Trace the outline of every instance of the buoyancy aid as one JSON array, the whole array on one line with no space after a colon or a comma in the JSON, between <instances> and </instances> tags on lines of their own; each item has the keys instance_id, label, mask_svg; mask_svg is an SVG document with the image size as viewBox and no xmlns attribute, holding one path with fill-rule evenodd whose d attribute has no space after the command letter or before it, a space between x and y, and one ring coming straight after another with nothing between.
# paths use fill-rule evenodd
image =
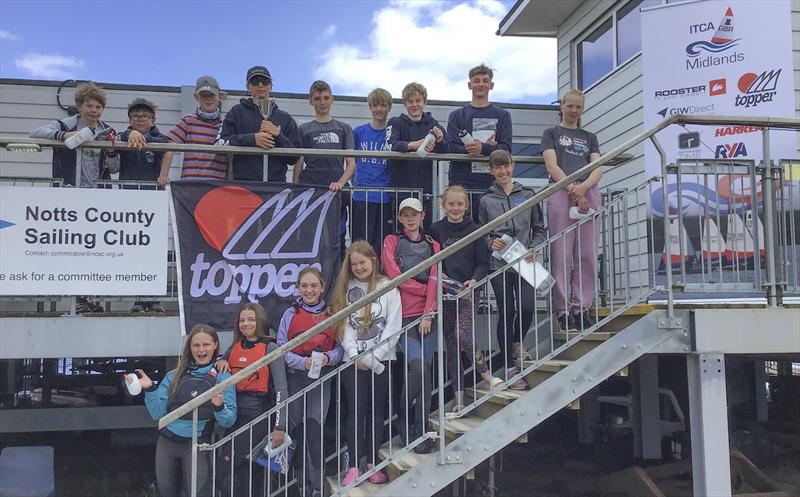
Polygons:
<instances>
[{"instance_id":1,"label":"buoyancy aid","mask_svg":"<svg viewBox=\"0 0 800 497\"><path fill-rule=\"evenodd\" d=\"M418 241L411 240L402 230L396 234L397 238L397 243L395 249L395 260L402 273L407 271L430 257L434 255L434 251L433 240L427 235L422 235ZM419 273L412 278L421 283L426 284L429 278L430 270Z\"/></svg>"},{"instance_id":2,"label":"buoyancy aid","mask_svg":"<svg viewBox=\"0 0 800 497\"><path fill-rule=\"evenodd\" d=\"M311 313L302 306L294 303L295 313L288 328L288 339L291 340L330 316L330 314L327 309L319 313ZM293 349L293 352L299 355L307 357L314 351L327 352L333 349L336 344L333 327L329 327L319 334L315 336Z\"/></svg>"},{"instance_id":3,"label":"buoyancy aid","mask_svg":"<svg viewBox=\"0 0 800 497\"><path fill-rule=\"evenodd\" d=\"M216 370L211 368L208 374L200 375L195 375L190 372L185 373L182 377L174 381L178 381L173 394L168 398L167 409L170 412L201 394L212 388L216 385ZM213 419L214 405L209 401L198 407L198 420L208 420ZM179 419L192 420L193 416L191 410Z\"/></svg>"},{"instance_id":4,"label":"buoyancy aid","mask_svg":"<svg viewBox=\"0 0 800 497\"><path fill-rule=\"evenodd\" d=\"M235 374L266 355L267 347L267 343L263 340L256 343L251 347L245 347L242 340L238 340L233 344L228 358L231 374ZM248 377L236 384L236 388L237 392L248 392L265 393L269 391L269 366L264 366Z\"/></svg>"}]
</instances>

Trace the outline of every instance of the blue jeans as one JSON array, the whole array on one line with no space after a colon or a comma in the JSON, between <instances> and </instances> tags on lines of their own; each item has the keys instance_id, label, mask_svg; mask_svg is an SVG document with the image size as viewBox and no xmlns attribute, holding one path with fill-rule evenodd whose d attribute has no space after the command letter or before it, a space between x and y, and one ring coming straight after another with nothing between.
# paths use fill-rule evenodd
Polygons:
<instances>
[{"instance_id":1,"label":"blue jeans","mask_svg":"<svg viewBox=\"0 0 800 497\"><path fill-rule=\"evenodd\" d=\"M408 330L407 334L400 339L400 346L405 354L405 367L407 375L400 399L402 413L400 430L407 434L407 443L419 438L427 429L427 422L431 408L432 376L432 366L434 351L436 344L436 324L434 319L431 323L431 331L421 339L418 326ZM418 318L402 318L404 326Z\"/></svg>"}]
</instances>

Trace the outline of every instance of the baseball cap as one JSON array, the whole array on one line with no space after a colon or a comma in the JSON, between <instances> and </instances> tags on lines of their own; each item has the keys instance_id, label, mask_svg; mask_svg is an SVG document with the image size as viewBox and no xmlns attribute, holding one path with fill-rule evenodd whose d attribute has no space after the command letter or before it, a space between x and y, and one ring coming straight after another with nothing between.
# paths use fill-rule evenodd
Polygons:
<instances>
[{"instance_id":1,"label":"baseball cap","mask_svg":"<svg viewBox=\"0 0 800 497\"><path fill-rule=\"evenodd\" d=\"M195 90L194 94L196 95L203 91L207 91L219 96L220 90L219 84L215 78L209 75L205 75L198 78L196 83Z\"/></svg>"},{"instance_id":2,"label":"baseball cap","mask_svg":"<svg viewBox=\"0 0 800 497\"><path fill-rule=\"evenodd\" d=\"M398 212L402 211L405 208L411 208L418 212L423 212L424 210L420 200L413 198L407 198L401 202L399 207Z\"/></svg>"},{"instance_id":3,"label":"baseball cap","mask_svg":"<svg viewBox=\"0 0 800 497\"><path fill-rule=\"evenodd\" d=\"M254 76L263 76L271 79L271 75L267 68L263 66L254 66L247 70L246 81L249 82Z\"/></svg>"},{"instance_id":4,"label":"baseball cap","mask_svg":"<svg viewBox=\"0 0 800 497\"><path fill-rule=\"evenodd\" d=\"M136 97L132 102L128 104L128 112L130 113L132 109L139 107L144 107L151 111L154 115L157 108L157 106L151 101L144 98Z\"/></svg>"}]
</instances>

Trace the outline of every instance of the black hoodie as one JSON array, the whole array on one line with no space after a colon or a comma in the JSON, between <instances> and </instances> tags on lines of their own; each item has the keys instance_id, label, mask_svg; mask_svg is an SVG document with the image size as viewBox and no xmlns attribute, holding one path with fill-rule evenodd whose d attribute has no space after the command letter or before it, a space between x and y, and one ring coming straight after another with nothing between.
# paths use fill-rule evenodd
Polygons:
<instances>
[{"instance_id":1,"label":"black hoodie","mask_svg":"<svg viewBox=\"0 0 800 497\"><path fill-rule=\"evenodd\" d=\"M394 117L389 120L386 131L386 136L392 151L401 152L408 152L408 143L424 138L434 126L439 128L445 136L441 142L435 144L434 153L447 153L449 149L445 130L429 112L424 112L419 121L413 121L406 113L398 117ZM393 159L389 161L391 173L391 185L395 187L414 188L421 188L425 193L432 194L433 184L433 171L434 163L430 160L407 160Z\"/></svg>"},{"instance_id":2,"label":"black hoodie","mask_svg":"<svg viewBox=\"0 0 800 497\"><path fill-rule=\"evenodd\" d=\"M150 150L119 150L120 163L119 176L119 180L156 181L160 173L162 160L164 152L157 152ZM143 135L147 143L169 143L169 139L158 130L157 126L152 126L148 132ZM118 136L118 140L127 142L130 134L133 128L129 127L125 131Z\"/></svg>"},{"instance_id":3,"label":"black hoodie","mask_svg":"<svg viewBox=\"0 0 800 497\"><path fill-rule=\"evenodd\" d=\"M241 98L239 104L234 105L226 115L222 125L220 138L233 146L244 146L255 147L255 135L259 130L263 119L259 108L251 98ZM277 104L273 103L269 121L280 128L280 133L275 140L275 146L281 148L297 148L300 142L297 125L294 119L286 112L278 108ZM234 155L233 164L234 180L263 181L263 161L262 156L254 155ZM286 182L286 174L288 170L288 164L294 164L297 160L297 156L288 157L271 155L268 162L268 182Z\"/></svg>"}]
</instances>

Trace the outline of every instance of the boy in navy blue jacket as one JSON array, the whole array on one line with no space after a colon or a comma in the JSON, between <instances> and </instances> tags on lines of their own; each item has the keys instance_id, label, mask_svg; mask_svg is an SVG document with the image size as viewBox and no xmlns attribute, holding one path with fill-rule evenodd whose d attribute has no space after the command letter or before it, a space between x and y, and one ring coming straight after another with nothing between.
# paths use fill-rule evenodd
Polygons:
<instances>
[{"instance_id":1,"label":"boy in navy blue jacket","mask_svg":"<svg viewBox=\"0 0 800 497\"><path fill-rule=\"evenodd\" d=\"M429 132L435 136L434 141L427 144L426 149L428 153L448 153L449 147L444 129L432 115L424 110L427 100L427 89L421 84L413 82L406 85L401 93L406 111L402 116L390 118L386 135L392 151L401 152L414 152L420 147ZM423 190L423 207L425 211L432 213L432 200L435 162L428 160L406 160L392 159L390 162L392 186L398 188L419 188ZM431 223L430 216L425 216L423 229L427 230ZM398 201L411 195L399 193Z\"/></svg>"},{"instance_id":2,"label":"boy in navy blue jacket","mask_svg":"<svg viewBox=\"0 0 800 497\"><path fill-rule=\"evenodd\" d=\"M493 87L493 69L483 64L470 69L468 86L472 93L471 102L463 107L452 112L448 119L447 135L451 153L489 156L494 150L501 149L511 153L513 136L511 114L507 111L489 102L489 94ZM449 185L460 185L472 193L485 191L493 182L487 162L453 161L450 166L449 177ZM474 197L472 203L472 218L477 220L479 202ZM468 132L474 140L470 145L465 145L460 136L464 132Z\"/></svg>"},{"instance_id":3,"label":"boy in navy blue jacket","mask_svg":"<svg viewBox=\"0 0 800 497\"><path fill-rule=\"evenodd\" d=\"M135 98L128 106L128 114L130 126L118 136L118 140L126 142L128 147L135 150L121 150L106 154L110 157L118 153L120 162L119 175L119 180L157 181L159 175L164 152L157 152L149 150L141 150L146 143L169 143L168 138L160 132L155 125L156 111L156 104L144 98Z\"/></svg>"},{"instance_id":4,"label":"boy in navy blue jacket","mask_svg":"<svg viewBox=\"0 0 800 497\"><path fill-rule=\"evenodd\" d=\"M258 106L262 100L269 101L272 88L272 78L266 67L253 66L246 72L247 88L252 98L244 98L227 113L222 125L220 136L221 142L234 146L260 147L266 149L277 148L296 148L299 144L298 126L290 114L278 108L277 103L271 102L269 115L265 117ZM233 179L238 180L263 181L263 157L255 155L233 155ZM268 182L285 182L289 164L295 163L298 157L270 155L268 159Z\"/></svg>"}]
</instances>

